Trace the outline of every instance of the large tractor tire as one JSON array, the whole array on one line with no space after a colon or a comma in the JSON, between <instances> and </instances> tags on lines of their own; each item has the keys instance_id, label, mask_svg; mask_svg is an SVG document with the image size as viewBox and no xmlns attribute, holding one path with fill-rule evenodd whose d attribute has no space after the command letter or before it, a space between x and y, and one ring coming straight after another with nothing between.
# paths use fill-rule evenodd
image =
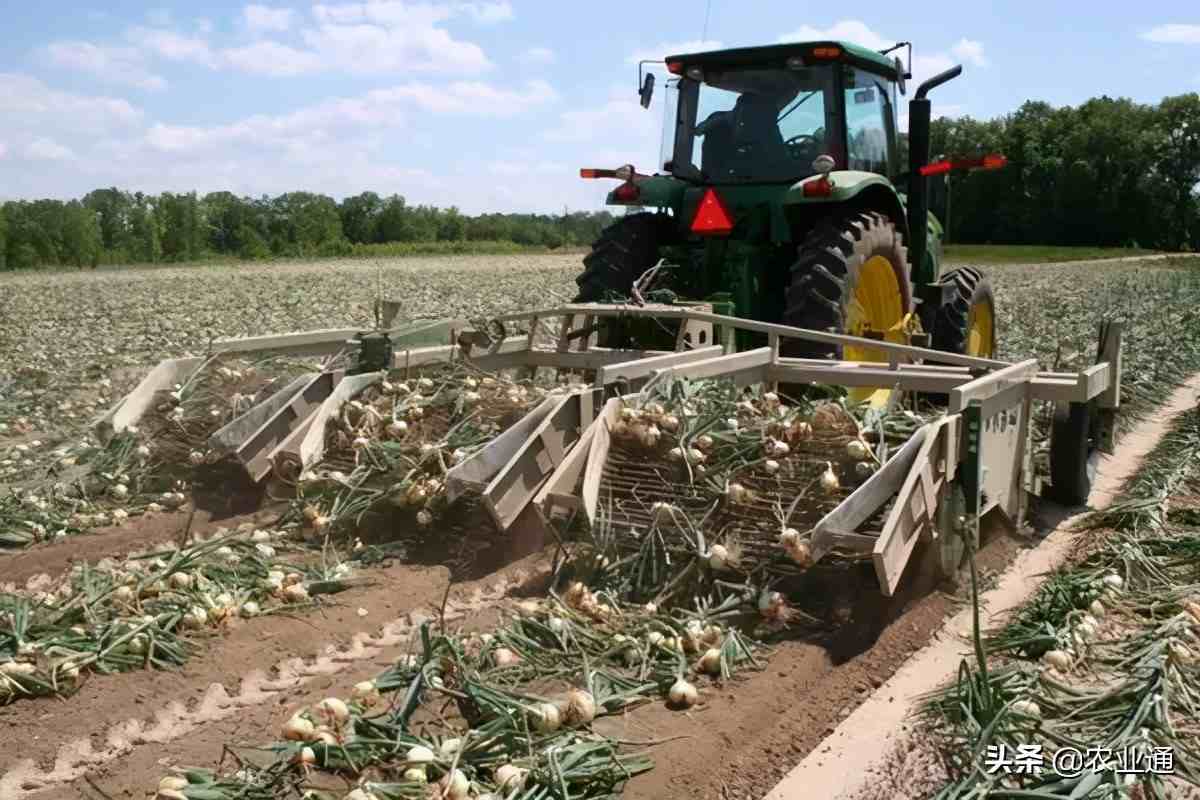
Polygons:
<instances>
[{"instance_id":1,"label":"large tractor tire","mask_svg":"<svg viewBox=\"0 0 1200 800\"><path fill-rule=\"evenodd\" d=\"M990 284L980 271L970 267L963 267L948 271L939 282L953 284L956 296L937 310L932 332L932 348L946 352L992 359L995 352L996 335L995 330L995 306L993 293Z\"/></svg>"},{"instance_id":2,"label":"large tractor tire","mask_svg":"<svg viewBox=\"0 0 1200 800\"><path fill-rule=\"evenodd\" d=\"M906 250L894 223L883 214L868 212L822 221L808 235L799 247L797 260L792 267L783 321L787 325L837 333L860 335L867 330L886 331L900 324L912 309L912 294ZM881 350L792 339L785 342L781 351L787 356L809 358L827 358L860 361L886 361ZM851 400L886 403L889 391L852 390Z\"/></svg>"},{"instance_id":3,"label":"large tractor tire","mask_svg":"<svg viewBox=\"0 0 1200 800\"><path fill-rule=\"evenodd\" d=\"M604 229L584 259L584 270L576 279L579 290L574 302L602 302L616 298L627 299L631 296L633 283L644 273L658 262L660 246L664 243L671 218L664 215L646 212L623 216Z\"/></svg>"}]
</instances>

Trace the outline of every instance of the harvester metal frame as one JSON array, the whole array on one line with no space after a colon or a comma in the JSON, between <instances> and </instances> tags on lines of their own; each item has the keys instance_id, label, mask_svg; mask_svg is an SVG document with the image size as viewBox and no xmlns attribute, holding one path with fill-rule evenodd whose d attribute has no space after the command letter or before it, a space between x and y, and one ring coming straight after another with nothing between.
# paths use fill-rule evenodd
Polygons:
<instances>
[{"instance_id":1,"label":"harvester metal frame","mask_svg":"<svg viewBox=\"0 0 1200 800\"><path fill-rule=\"evenodd\" d=\"M459 361L487 371L546 368L595 372L591 385L551 395L516 424L446 474L449 499L477 492L499 530L544 533L556 519L582 513L591 524L597 520L601 480L615 422L631 394L667 377L732 380L737 386L816 384L890 389L948 396L947 414L919 429L896 453L812 528L810 546L814 562L836 549L871 556L883 595L893 594L919 540L943 557L965 538L978 542L979 518L996 509L1015 527L1022 522L1029 493L1037 493L1030 442L1032 401L1090 404L1097 412L1096 449L1111 452L1113 424L1120 394L1121 330L1117 323L1102 325L1098 363L1080 372L1041 372L1035 359L1012 363L711 313L711 306L571 304L499 316L480 327L456 319L392 329L393 369ZM256 483L272 472L294 478L321 458L326 424L345 402L382 377L382 372L348 375L343 368L301 375L214 434L209 443L235 458ZM162 361L94 426L101 439L134 425L161 392L204 363L200 357ZM354 343L344 329L217 341L210 348L213 353L337 353ZM599 320L618 316L647 318L677 326L674 351L608 349L595 346ZM860 362L782 357L780 344L790 338L868 347L884 353L887 361ZM736 352L738 332L766 335L767 346ZM891 502L881 531L857 530ZM509 336L506 325L526 322L528 332ZM538 335L550 331L554 348L538 346ZM951 493L961 490L961 508L950 502Z\"/></svg>"}]
</instances>

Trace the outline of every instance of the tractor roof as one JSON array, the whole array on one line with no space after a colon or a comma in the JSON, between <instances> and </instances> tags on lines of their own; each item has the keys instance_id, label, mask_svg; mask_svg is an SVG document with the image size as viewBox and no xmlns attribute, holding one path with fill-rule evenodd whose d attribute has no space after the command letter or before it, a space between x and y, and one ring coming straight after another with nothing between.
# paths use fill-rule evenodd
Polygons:
<instances>
[{"instance_id":1,"label":"tractor roof","mask_svg":"<svg viewBox=\"0 0 1200 800\"><path fill-rule=\"evenodd\" d=\"M816 41L738 48L667 56L666 61L680 61L685 63L717 66L750 65L767 65L778 62L781 67L788 57L807 54L815 47L837 47L844 51L840 61L855 65L894 80L897 76L894 60L876 51L851 43L839 41Z\"/></svg>"}]
</instances>

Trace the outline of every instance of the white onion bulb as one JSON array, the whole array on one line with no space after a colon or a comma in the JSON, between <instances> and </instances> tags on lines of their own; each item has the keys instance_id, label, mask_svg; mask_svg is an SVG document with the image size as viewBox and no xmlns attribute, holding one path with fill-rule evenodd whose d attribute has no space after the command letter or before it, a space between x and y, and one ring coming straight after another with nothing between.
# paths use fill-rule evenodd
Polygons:
<instances>
[{"instance_id":1,"label":"white onion bulb","mask_svg":"<svg viewBox=\"0 0 1200 800\"><path fill-rule=\"evenodd\" d=\"M851 439L846 446L846 453L849 458L854 461L864 461L868 459L870 451L865 442L859 439Z\"/></svg>"},{"instance_id":2,"label":"white onion bulb","mask_svg":"<svg viewBox=\"0 0 1200 800\"><path fill-rule=\"evenodd\" d=\"M499 789L505 792L523 787L527 771L512 764L504 764L496 769L494 775L495 781Z\"/></svg>"},{"instance_id":3,"label":"white onion bulb","mask_svg":"<svg viewBox=\"0 0 1200 800\"><path fill-rule=\"evenodd\" d=\"M531 713L532 720L537 731L545 733L556 731L561 725L561 715L557 706L552 703L540 703L535 705Z\"/></svg>"},{"instance_id":4,"label":"white onion bulb","mask_svg":"<svg viewBox=\"0 0 1200 800\"><path fill-rule=\"evenodd\" d=\"M689 708L695 705L699 697L699 693L696 687L691 683L681 678L674 683L669 689L668 696L670 702L674 705L685 708Z\"/></svg>"},{"instance_id":5,"label":"white onion bulb","mask_svg":"<svg viewBox=\"0 0 1200 800\"><path fill-rule=\"evenodd\" d=\"M564 722L569 726L585 725L591 723L596 714L596 702L591 693L580 689L573 689L568 692L561 715Z\"/></svg>"},{"instance_id":6,"label":"white onion bulb","mask_svg":"<svg viewBox=\"0 0 1200 800\"><path fill-rule=\"evenodd\" d=\"M1066 651L1054 649L1046 652L1042 657L1043 662L1055 669L1064 672L1068 671L1071 667L1072 661L1071 657Z\"/></svg>"},{"instance_id":7,"label":"white onion bulb","mask_svg":"<svg viewBox=\"0 0 1200 800\"><path fill-rule=\"evenodd\" d=\"M312 721L298 715L295 715L285 722L282 728L282 734L284 739L298 741L311 741L316 736L316 727Z\"/></svg>"},{"instance_id":8,"label":"white onion bulb","mask_svg":"<svg viewBox=\"0 0 1200 800\"><path fill-rule=\"evenodd\" d=\"M442 778L439 784L442 788L446 800L466 800L469 796L470 786L470 782L464 772L458 769L455 769Z\"/></svg>"},{"instance_id":9,"label":"white onion bulb","mask_svg":"<svg viewBox=\"0 0 1200 800\"><path fill-rule=\"evenodd\" d=\"M721 655L720 650L713 648L708 648L697 662L697 668L702 672L712 675L719 675L721 671Z\"/></svg>"},{"instance_id":10,"label":"white onion bulb","mask_svg":"<svg viewBox=\"0 0 1200 800\"><path fill-rule=\"evenodd\" d=\"M831 495L840 489L840 483L836 474L833 470L831 462L827 462L827 467L820 477L820 483L822 490Z\"/></svg>"}]
</instances>

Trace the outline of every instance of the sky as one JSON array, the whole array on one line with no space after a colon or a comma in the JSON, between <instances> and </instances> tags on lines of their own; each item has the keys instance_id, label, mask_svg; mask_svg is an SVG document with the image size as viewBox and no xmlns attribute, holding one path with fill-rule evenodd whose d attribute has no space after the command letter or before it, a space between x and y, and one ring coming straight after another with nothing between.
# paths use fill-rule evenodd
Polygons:
<instances>
[{"instance_id":1,"label":"sky","mask_svg":"<svg viewBox=\"0 0 1200 800\"><path fill-rule=\"evenodd\" d=\"M1200 11L1182 0L1129 4L1068 1L1040 2L805 3L786 0L699 0L684 3L482 0L155 3L58 0L44 4L6 0L0 61L0 198L75 197L106 185L146 192L228 190L251 197L300 189L342 197L366 190L470 212L599 210L611 182L579 180L579 167L614 167L630 162L646 173L658 168L663 87L648 111L637 105L637 61L679 52L813 39L847 39L878 49L901 40L914 41L914 82L960 62L964 75L932 93L935 114L986 118L1010 112L1029 98L1070 105L1104 93L1147 102L1200 89Z\"/></svg>"}]
</instances>

